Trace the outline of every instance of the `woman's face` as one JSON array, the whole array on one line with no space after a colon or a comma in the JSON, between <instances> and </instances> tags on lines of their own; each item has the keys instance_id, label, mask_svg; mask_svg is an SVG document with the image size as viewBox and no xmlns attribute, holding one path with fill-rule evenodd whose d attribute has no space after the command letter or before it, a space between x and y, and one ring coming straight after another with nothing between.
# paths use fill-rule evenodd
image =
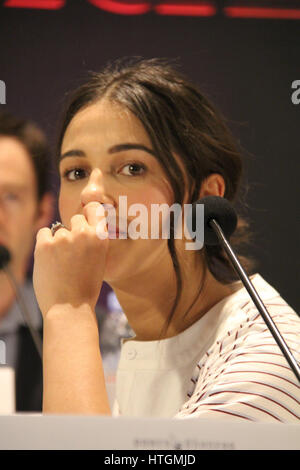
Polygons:
<instances>
[{"instance_id":1,"label":"woman's face","mask_svg":"<svg viewBox=\"0 0 300 470\"><path fill-rule=\"evenodd\" d=\"M150 139L141 122L128 110L105 99L78 112L70 123L65 133L61 150L62 157L59 167L61 185L59 197L59 210L63 224L70 229L70 220L73 215L83 213L83 207L92 200L105 204L111 204L115 207L118 226L119 206L119 196L127 196L127 208L136 203L143 204L148 211L149 233L150 227L151 204L165 204L172 205L173 195L171 187L159 162L155 157ZM111 282L121 280L144 271L159 263L163 254L167 249L167 239L131 239L128 235L127 239L110 239L104 281ZM127 226L137 216L127 216Z\"/></svg>"}]
</instances>

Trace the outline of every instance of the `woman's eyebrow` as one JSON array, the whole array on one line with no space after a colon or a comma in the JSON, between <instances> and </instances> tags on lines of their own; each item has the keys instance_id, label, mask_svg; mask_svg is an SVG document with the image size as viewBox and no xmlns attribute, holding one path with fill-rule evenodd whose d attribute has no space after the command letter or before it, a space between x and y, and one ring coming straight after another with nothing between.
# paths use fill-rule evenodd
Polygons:
<instances>
[{"instance_id":1,"label":"woman's eyebrow","mask_svg":"<svg viewBox=\"0 0 300 470\"><path fill-rule=\"evenodd\" d=\"M154 156L155 156L155 154L153 150L142 144L134 143L122 143L109 148L108 153L110 153L110 154L122 151L131 150L131 149L142 150Z\"/></svg>"},{"instance_id":2,"label":"woman's eyebrow","mask_svg":"<svg viewBox=\"0 0 300 470\"><path fill-rule=\"evenodd\" d=\"M69 157L86 157L86 153L81 150L73 149L74 150L70 150L62 154L59 158L59 162L63 160L64 158Z\"/></svg>"},{"instance_id":3,"label":"woman's eyebrow","mask_svg":"<svg viewBox=\"0 0 300 470\"><path fill-rule=\"evenodd\" d=\"M153 150L142 144L134 143L121 143L123 144L118 144L113 146L108 149L108 154L112 154L123 151L135 149L138 150L142 150L152 155L152 156L156 156ZM86 157L86 153L84 151L77 149L73 149L64 153L60 156L59 161L60 163L64 158L69 157Z\"/></svg>"}]
</instances>

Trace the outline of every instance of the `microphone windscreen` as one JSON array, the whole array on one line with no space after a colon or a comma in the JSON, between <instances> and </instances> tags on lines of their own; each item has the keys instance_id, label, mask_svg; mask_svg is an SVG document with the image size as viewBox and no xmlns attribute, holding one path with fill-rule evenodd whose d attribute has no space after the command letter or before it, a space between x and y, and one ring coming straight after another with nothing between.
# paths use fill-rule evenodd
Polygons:
<instances>
[{"instance_id":1,"label":"microphone windscreen","mask_svg":"<svg viewBox=\"0 0 300 470\"><path fill-rule=\"evenodd\" d=\"M10 261L11 257L9 250L3 245L0 245L0 270L4 268Z\"/></svg>"},{"instance_id":2,"label":"microphone windscreen","mask_svg":"<svg viewBox=\"0 0 300 470\"><path fill-rule=\"evenodd\" d=\"M229 238L235 230L237 225L237 214L228 200L219 196L206 196L195 202L192 209L193 219L196 217L196 208L197 204L204 204L204 245L217 245L220 243L215 232L209 223L211 219L215 219L221 228L226 238L229 239Z\"/></svg>"}]
</instances>

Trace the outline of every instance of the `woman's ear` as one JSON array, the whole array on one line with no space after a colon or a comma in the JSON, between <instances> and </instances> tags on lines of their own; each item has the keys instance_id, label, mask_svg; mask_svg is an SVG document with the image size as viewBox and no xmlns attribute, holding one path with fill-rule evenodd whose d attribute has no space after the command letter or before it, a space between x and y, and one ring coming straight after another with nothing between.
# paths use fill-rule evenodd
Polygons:
<instances>
[{"instance_id":1,"label":"woman's ear","mask_svg":"<svg viewBox=\"0 0 300 470\"><path fill-rule=\"evenodd\" d=\"M226 186L225 188L225 183L224 179L221 174L216 173L214 173L210 175L203 181L199 194L199 199L206 196L210 196L211 195L224 197Z\"/></svg>"}]
</instances>

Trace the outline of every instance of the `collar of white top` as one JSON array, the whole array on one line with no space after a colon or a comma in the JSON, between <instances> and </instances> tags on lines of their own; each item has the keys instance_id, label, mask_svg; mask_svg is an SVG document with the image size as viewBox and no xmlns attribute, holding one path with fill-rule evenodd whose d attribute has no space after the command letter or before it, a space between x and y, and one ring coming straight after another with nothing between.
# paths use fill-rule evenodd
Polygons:
<instances>
[{"instance_id":1,"label":"collar of white top","mask_svg":"<svg viewBox=\"0 0 300 470\"><path fill-rule=\"evenodd\" d=\"M249 300L249 305L254 305L252 300L241 281L237 281L231 284L236 287L236 291L223 299L211 308L207 313L191 326L179 334L173 337L161 340L151 341L137 341L133 338L125 339L122 340L122 350L119 365L119 370L123 368L128 370L151 369L155 366L155 369L166 370L172 368L180 368L191 362L191 357L195 356L195 365L202 352L204 354L208 347L213 342L213 337L217 337L219 328L224 328L224 321L227 321L228 317L234 321L234 314L239 311L242 305ZM264 280L260 274L256 273L250 277L250 278L262 301L278 296L278 292ZM230 311L230 317L227 315Z\"/></svg>"}]
</instances>

